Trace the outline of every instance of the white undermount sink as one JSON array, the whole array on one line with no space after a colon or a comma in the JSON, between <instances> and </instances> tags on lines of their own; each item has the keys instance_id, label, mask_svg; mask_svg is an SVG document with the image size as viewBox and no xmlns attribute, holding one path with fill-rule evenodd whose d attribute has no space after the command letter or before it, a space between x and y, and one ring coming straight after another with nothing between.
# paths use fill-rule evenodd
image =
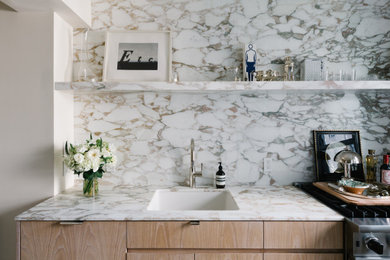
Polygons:
<instances>
[{"instance_id":1,"label":"white undermount sink","mask_svg":"<svg viewBox=\"0 0 390 260\"><path fill-rule=\"evenodd\" d=\"M156 211L160 210L209 210L213 211L218 210L240 210L229 190L180 190L176 191L168 190L156 190L147 208L148 210L152 210Z\"/></svg>"}]
</instances>

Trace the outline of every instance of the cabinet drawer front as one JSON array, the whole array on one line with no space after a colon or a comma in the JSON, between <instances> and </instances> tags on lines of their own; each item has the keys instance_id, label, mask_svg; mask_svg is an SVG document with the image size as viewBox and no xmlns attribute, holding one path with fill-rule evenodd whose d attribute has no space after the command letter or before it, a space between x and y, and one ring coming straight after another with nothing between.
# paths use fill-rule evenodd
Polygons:
<instances>
[{"instance_id":1,"label":"cabinet drawer front","mask_svg":"<svg viewBox=\"0 0 390 260\"><path fill-rule=\"evenodd\" d=\"M188 253L128 253L126 259L129 260L194 260L194 254Z\"/></svg>"},{"instance_id":2,"label":"cabinet drawer front","mask_svg":"<svg viewBox=\"0 0 390 260\"><path fill-rule=\"evenodd\" d=\"M264 256L264 260L343 260L343 254L335 254L321 253L323 254L317 253L318 254L312 253L265 253Z\"/></svg>"},{"instance_id":3,"label":"cabinet drawer front","mask_svg":"<svg viewBox=\"0 0 390 260\"><path fill-rule=\"evenodd\" d=\"M89 259L104 260L104 259L121 260L125 259L126 249L126 222L86 222L73 225L61 225L57 222L50 222L38 221L36 222L21 222L21 260L53 260L72 259L85 260Z\"/></svg>"},{"instance_id":4,"label":"cabinet drawer front","mask_svg":"<svg viewBox=\"0 0 390 260\"><path fill-rule=\"evenodd\" d=\"M187 221L179 222L127 222L127 247L130 248L258 248L263 248L263 222L223 222L201 221L199 225L192 225Z\"/></svg>"},{"instance_id":5,"label":"cabinet drawer front","mask_svg":"<svg viewBox=\"0 0 390 260\"><path fill-rule=\"evenodd\" d=\"M195 255L195 260L262 260L263 258L263 254L261 253L198 253L196 254Z\"/></svg>"},{"instance_id":6,"label":"cabinet drawer front","mask_svg":"<svg viewBox=\"0 0 390 260\"><path fill-rule=\"evenodd\" d=\"M343 249L343 222L264 222L264 248L271 249L273 248L296 249L300 248L305 249Z\"/></svg>"}]
</instances>

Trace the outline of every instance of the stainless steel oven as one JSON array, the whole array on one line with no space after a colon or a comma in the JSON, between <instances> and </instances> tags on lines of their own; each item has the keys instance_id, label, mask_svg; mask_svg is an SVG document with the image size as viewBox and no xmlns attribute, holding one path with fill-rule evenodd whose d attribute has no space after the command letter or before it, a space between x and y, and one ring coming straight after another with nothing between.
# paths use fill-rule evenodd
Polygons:
<instances>
[{"instance_id":1,"label":"stainless steel oven","mask_svg":"<svg viewBox=\"0 0 390 260\"><path fill-rule=\"evenodd\" d=\"M390 259L390 218L355 218L346 220L346 233L345 242L347 259Z\"/></svg>"},{"instance_id":2,"label":"stainless steel oven","mask_svg":"<svg viewBox=\"0 0 390 260\"><path fill-rule=\"evenodd\" d=\"M368 259L372 260L385 259L390 260L390 206L359 206L347 203L333 196L328 193L317 188L310 183L295 183L296 186L320 201L327 206L338 212L346 218L344 239L345 251L344 258L347 260L359 260Z\"/></svg>"}]
</instances>

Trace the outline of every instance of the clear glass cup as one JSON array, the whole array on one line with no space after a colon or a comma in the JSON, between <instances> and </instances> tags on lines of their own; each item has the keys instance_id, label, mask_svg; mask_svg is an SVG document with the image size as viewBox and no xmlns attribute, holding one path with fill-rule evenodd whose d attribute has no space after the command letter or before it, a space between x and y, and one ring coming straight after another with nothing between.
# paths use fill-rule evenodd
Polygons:
<instances>
[{"instance_id":1,"label":"clear glass cup","mask_svg":"<svg viewBox=\"0 0 390 260\"><path fill-rule=\"evenodd\" d=\"M82 38L82 47L80 53L80 61L79 68L78 68L76 81L91 82L97 82L97 76L93 72L89 66L88 63L90 59L89 57L88 38L89 33L89 29L85 29L82 33L83 33Z\"/></svg>"}]
</instances>

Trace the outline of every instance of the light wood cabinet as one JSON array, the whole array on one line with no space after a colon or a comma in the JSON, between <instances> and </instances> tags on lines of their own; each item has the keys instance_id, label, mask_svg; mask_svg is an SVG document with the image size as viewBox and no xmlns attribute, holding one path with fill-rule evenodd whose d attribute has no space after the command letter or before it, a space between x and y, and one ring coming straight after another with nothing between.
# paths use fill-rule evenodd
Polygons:
<instances>
[{"instance_id":1,"label":"light wood cabinet","mask_svg":"<svg viewBox=\"0 0 390 260\"><path fill-rule=\"evenodd\" d=\"M265 253L264 256L264 260L343 260L343 254L341 253L337 254L323 253Z\"/></svg>"},{"instance_id":2,"label":"light wood cabinet","mask_svg":"<svg viewBox=\"0 0 390 260\"><path fill-rule=\"evenodd\" d=\"M263 222L222 222L202 221L197 225L191 225L189 221L177 222L127 222L127 247L135 249L140 248L166 248L205 248L222 249L226 248L233 249L258 249L263 248Z\"/></svg>"},{"instance_id":3,"label":"light wood cabinet","mask_svg":"<svg viewBox=\"0 0 390 260\"><path fill-rule=\"evenodd\" d=\"M62 225L57 222L48 222L40 221L38 222L21 222L20 229L20 240L21 245L20 254L21 260L69 260L67 259L87 260L91 259L98 260L124 260L126 253L126 222L85 222L80 224L68 225Z\"/></svg>"},{"instance_id":4,"label":"light wood cabinet","mask_svg":"<svg viewBox=\"0 0 390 260\"><path fill-rule=\"evenodd\" d=\"M199 253L195 254L195 260L263 260L263 254L261 253Z\"/></svg>"},{"instance_id":5,"label":"light wood cabinet","mask_svg":"<svg viewBox=\"0 0 390 260\"><path fill-rule=\"evenodd\" d=\"M19 238L20 249L18 254L22 260L61 260L74 259L81 260L85 259L110 260L212 260L343 260L343 222L332 222L256 221L202 221L198 222L178 221L141 221L119 222L87 222L62 225L57 222L33 221L23 221L18 224L19 230L18 234Z\"/></svg>"},{"instance_id":6,"label":"light wood cabinet","mask_svg":"<svg viewBox=\"0 0 390 260\"><path fill-rule=\"evenodd\" d=\"M264 222L264 248L267 249L343 249L343 222Z\"/></svg>"},{"instance_id":7,"label":"light wood cabinet","mask_svg":"<svg viewBox=\"0 0 390 260\"><path fill-rule=\"evenodd\" d=\"M194 253L166 253L160 252L158 253L128 253L127 256L126 260L194 260Z\"/></svg>"}]
</instances>

